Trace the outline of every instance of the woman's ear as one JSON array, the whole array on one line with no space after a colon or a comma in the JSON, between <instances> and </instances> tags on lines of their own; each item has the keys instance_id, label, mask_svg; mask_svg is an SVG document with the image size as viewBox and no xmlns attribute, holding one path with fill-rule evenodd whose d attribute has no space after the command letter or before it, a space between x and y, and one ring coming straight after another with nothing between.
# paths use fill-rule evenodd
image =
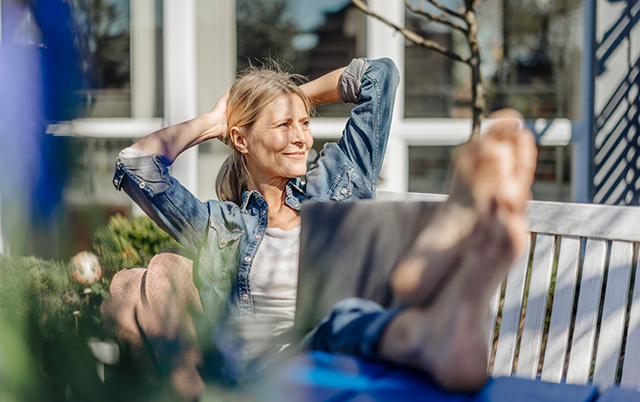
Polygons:
<instances>
[{"instance_id":1,"label":"woman's ear","mask_svg":"<svg viewBox=\"0 0 640 402\"><path fill-rule=\"evenodd\" d=\"M244 154L248 153L247 146L247 139L245 134L237 126L233 126L229 132L230 138L234 146L239 152Z\"/></svg>"}]
</instances>

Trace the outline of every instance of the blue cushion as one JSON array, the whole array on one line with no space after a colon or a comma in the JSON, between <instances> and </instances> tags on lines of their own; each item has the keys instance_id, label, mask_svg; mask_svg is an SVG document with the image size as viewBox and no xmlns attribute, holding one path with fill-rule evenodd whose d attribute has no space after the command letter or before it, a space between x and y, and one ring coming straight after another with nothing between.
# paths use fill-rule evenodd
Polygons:
<instances>
[{"instance_id":1,"label":"blue cushion","mask_svg":"<svg viewBox=\"0 0 640 402\"><path fill-rule=\"evenodd\" d=\"M636 390L614 387L606 389L598 398L598 402L635 402L640 401L640 391Z\"/></svg>"},{"instance_id":2,"label":"blue cushion","mask_svg":"<svg viewBox=\"0 0 640 402\"><path fill-rule=\"evenodd\" d=\"M383 362L367 360L352 356L315 351L301 355L286 367L281 383L283 393L290 400L319 401L374 401L424 400L438 402L483 402L487 401L550 402L582 402L595 401L598 394L597 387L559 384L505 377L489 380L483 389L474 393L451 393L440 388L430 379L419 372Z\"/></svg>"}]
</instances>

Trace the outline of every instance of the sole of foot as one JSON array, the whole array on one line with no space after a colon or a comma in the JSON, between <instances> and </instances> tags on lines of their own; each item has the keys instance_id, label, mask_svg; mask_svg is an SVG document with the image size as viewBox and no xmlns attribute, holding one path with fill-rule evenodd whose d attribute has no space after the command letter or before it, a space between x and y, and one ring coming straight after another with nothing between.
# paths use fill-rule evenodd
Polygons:
<instances>
[{"instance_id":1,"label":"sole of foot","mask_svg":"<svg viewBox=\"0 0 640 402\"><path fill-rule=\"evenodd\" d=\"M394 293L403 303L428 305L454 274L462 256L468 250L473 237L483 236L487 225L499 221L507 234L513 242L512 253L503 252L504 258L516 258L524 247L524 236L518 235L524 232L526 201L531 195L530 190L535 169L537 152L532 134L521 126L518 112L506 110L497 113L499 118L484 136L465 145L456 157L448 200L438 207L432 223L418 237L405 258L399 262L391 277L391 283ZM500 227L492 229L499 231Z\"/></svg>"},{"instance_id":2,"label":"sole of foot","mask_svg":"<svg viewBox=\"0 0 640 402\"><path fill-rule=\"evenodd\" d=\"M454 167L449 199L440 207L439 214L417 239L406 258L399 263L391 278L392 290L398 299L409 306L391 321L381 341L381 353L391 360L418 368L429 374L444 388L456 391L470 391L480 388L487 379L488 343L486 329L490 298L512 264L525 248L526 236L525 210L535 169L536 153L535 143L531 134L522 128L517 120L508 118L496 122L484 136L465 145L458 154Z\"/></svg>"}]
</instances>

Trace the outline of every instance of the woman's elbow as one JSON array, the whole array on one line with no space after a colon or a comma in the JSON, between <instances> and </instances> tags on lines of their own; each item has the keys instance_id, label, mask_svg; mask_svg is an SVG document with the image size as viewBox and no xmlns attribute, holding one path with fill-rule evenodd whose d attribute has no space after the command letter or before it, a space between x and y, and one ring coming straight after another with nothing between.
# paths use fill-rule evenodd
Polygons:
<instances>
[{"instance_id":1,"label":"woman's elbow","mask_svg":"<svg viewBox=\"0 0 640 402\"><path fill-rule=\"evenodd\" d=\"M400 78L400 74L398 69L395 63L392 59L388 58L382 58L375 61L380 64L380 69L386 73L382 75L385 77L385 86L390 89L396 90L399 84Z\"/></svg>"}]
</instances>

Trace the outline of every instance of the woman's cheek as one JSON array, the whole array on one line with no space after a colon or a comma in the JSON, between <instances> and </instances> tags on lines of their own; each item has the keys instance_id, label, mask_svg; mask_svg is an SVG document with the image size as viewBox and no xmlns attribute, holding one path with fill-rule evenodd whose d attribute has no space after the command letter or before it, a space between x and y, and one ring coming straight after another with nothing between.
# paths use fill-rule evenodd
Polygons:
<instances>
[{"instance_id":1,"label":"woman's cheek","mask_svg":"<svg viewBox=\"0 0 640 402\"><path fill-rule=\"evenodd\" d=\"M279 133L277 135L273 137L271 142L272 146L273 149L278 150L282 150L286 149L289 143L287 134Z\"/></svg>"}]
</instances>

